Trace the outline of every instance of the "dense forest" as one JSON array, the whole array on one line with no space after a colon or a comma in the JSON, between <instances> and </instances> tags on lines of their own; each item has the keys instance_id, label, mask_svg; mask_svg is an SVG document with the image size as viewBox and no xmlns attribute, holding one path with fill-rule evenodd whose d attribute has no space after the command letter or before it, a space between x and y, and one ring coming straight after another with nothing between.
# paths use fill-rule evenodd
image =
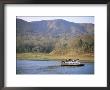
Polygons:
<instances>
[{"instance_id":1,"label":"dense forest","mask_svg":"<svg viewBox=\"0 0 110 90\"><path fill-rule=\"evenodd\" d=\"M16 19L16 42L16 52L19 53L26 53L30 52L35 53L46 53L56 55L66 55L66 54L75 52L76 53L94 53L94 24L90 23L75 23L67 21L62 19L50 20L46 20L38 21L28 22L21 19Z\"/></svg>"}]
</instances>

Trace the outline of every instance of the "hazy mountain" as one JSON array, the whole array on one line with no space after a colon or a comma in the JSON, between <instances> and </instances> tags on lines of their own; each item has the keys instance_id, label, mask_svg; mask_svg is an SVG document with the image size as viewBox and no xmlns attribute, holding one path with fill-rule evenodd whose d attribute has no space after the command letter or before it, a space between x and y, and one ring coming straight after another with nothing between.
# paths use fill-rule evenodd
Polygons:
<instances>
[{"instance_id":1,"label":"hazy mountain","mask_svg":"<svg viewBox=\"0 0 110 90\"><path fill-rule=\"evenodd\" d=\"M21 19L16 19L16 25L17 35L22 35L20 34L25 35L27 33L40 35L44 36L48 35L52 37L56 37L61 36L65 34L69 36L74 36L72 37L76 36L85 35L85 34L92 35L94 34L94 24L90 23L76 23L67 21L62 19L48 20L36 21L28 22Z\"/></svg>"}]
</instances>

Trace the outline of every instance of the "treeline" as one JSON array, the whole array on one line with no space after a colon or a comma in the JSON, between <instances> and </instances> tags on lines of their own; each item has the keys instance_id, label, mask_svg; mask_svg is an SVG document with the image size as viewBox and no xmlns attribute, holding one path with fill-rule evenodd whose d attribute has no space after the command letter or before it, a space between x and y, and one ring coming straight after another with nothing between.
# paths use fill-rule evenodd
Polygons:
<instances>
[{"instance_id":1,"label":"treeline","mask_svg":"<svg viewBox=\"0 0 110 90\"><path fill-rule=\"evenodd\" d=\"M76 37L67 37L63 36L59 37L43 36L37 35L18 35L17 38L17 43L16 52L19 53L35 52L40 53L47 53L60 54L64 54L70 52L70 51L80 53L93 53L94 51L94 37L89 35L85 35Z\"/></svg>"}]
</instances>

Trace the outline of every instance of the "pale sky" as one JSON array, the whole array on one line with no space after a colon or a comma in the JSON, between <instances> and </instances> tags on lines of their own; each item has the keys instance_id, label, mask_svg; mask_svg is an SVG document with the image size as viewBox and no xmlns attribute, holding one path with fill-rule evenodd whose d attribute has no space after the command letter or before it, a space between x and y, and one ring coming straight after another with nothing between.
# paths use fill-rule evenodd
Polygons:
<instances>
[{"instance_id":1,"label":"pale sky","mask_svg":"<svg viewBox=\"0 0 110 90\"><path fill-rule=\"evenodd\" d=\"M34 21L48 20L61 19L63 19L71 22L80 23L93 23L94 25L94 16L67 16L69 17L65 16L47 16L49 17L45 16L41 16L43 17L37 16L17 16L17 18L22 19L29 22Z\"/></svg>"}]
</instances>

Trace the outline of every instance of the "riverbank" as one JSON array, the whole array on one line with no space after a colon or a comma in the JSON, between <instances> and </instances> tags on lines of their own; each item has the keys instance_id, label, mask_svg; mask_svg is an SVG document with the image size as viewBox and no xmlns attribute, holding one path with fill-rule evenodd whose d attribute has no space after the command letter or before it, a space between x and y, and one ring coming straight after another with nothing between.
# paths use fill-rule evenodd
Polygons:
<instances>
[{"instance_id":1,"label":"riverbank","mask_svg":"<svg viewBox=\"0 0 110 90\"><path fill-rule=\"evenodd\" d=\"M77 58L81 60L83 62L94 62L94 58L93 54L79 54L73 53L75 54L60 55L48 54L44 53L46 54L42 53L17 53L16 56L17 60L63 60L71 58L72 59L77 59Z\"/></svg>"}]
</instances>

